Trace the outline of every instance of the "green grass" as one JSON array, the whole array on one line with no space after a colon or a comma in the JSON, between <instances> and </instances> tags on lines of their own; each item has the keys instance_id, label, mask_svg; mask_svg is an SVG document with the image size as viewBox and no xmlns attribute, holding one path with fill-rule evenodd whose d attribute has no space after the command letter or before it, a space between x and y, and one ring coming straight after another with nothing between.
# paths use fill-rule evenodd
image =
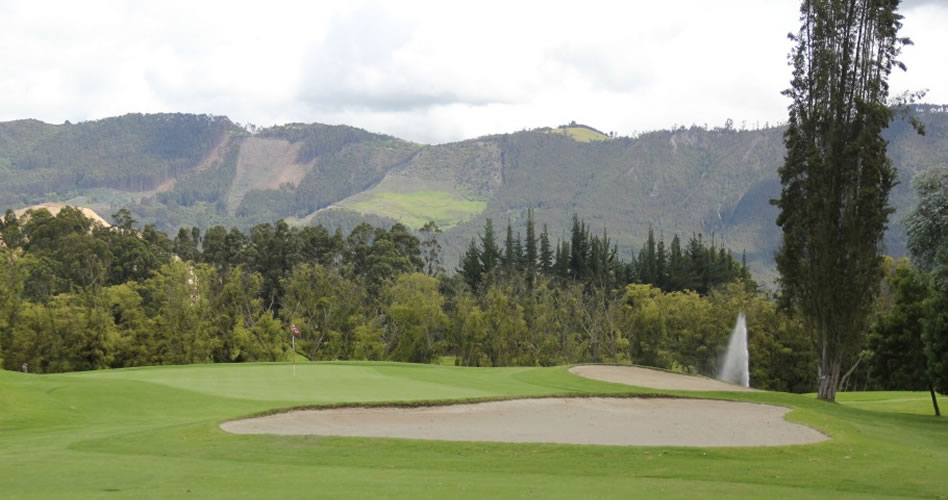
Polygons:
<instances>
[{"instance_id":1,"label":"green grass","mask_svg":"<svg viewBox=\"0 0 948 500\"><path fill-rule=\"evenodd\" d=\"M838 394L837 400L851 407L879 411L915 414L920 415L934 415L930 392L906 392L889 391L887 392L854 392ZM938 405L945 412L948 401L944 397L938 397Z\"/></svg>"},{"instance_id":2,"label":"green grass","mask_svg":"<svg viewBox=\"0 0 948 500\"><path fill-rule=\"evenodd\" d=\"M584 127L567 127L565 128L557 128L549 130L552 133L566 135L579 142L594 142L607 140L609 137L597 131Z\"/></svg>"},{"instance_id":3,"label":"green grass","mask_svg":"<svg viewBox=\"0 0 948 500\"><path fill-rule=\"evenodd\" d=\"M565 368L465 368L387 363L300 363L293 378L291 364L210 365L132 369L42 376L0 371L0 496L7 498L116 498L191 497L195 498L404 497L514 497L559 498L698 497L935 497L946 495L944 471L948 469L948 419L902 413L913 409L915 393L877 393L858 402L862 395L840 395L847 404L826 404L809 397L775 393L712 393L705 396L778 404L796 408L788 417L829 433L834 439L814 445L756 448L625 447L454 442L387 439L229 435L217 427L223 420L284 407L318 404L527 396L573 393L631 393L634 388L582 379L569 374ZM867 404L884 407L884 411L861 408Z\"/></svg>"},{"instance_id":4,"label":"green grass","mask_svg":"<svg viewBox=\"0 0 948 500\"><path fill-rule=\"evenodd\" d=\"M397 192L373 192L368 199L340 203L339 206L363 213L367 213L394 218L412 229L417 229L433 219L441 229L450 228L470 218L486 209L487 201L467 200L455 194L442 191L430 191L426 190L403 193Z\"/></svg>"}]
</instances>

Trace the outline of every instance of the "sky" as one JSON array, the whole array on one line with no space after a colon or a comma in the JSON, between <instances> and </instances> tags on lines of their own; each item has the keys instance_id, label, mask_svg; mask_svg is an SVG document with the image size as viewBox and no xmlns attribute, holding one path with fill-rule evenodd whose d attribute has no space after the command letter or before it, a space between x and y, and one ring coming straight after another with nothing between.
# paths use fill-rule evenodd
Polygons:
<instances>
[{"instance_id":1,"label":"sky","mask_svg":"<svg viewBox=\"0 0 948 500\"><path fill-rule=\"evenodd\" d=\"M738 127L754 128L785 121L788 100L779 93L790 84L788 33L798 31L798 0L697 0L582 2L476 1L236 1L0 1L0 121L33 118L52 123L85 121L128 113L181 112L225 115L235 122L265 126L293 122L346 124L422 143L440 143L577 121L621 136L684 125L720 126L729 118ZM910 0L903 2L903 34L916 42L901 54L908 71L892 73L892 94L928 89L925 102L948 105L948 0Z\"/></svg>"}]
</instances>

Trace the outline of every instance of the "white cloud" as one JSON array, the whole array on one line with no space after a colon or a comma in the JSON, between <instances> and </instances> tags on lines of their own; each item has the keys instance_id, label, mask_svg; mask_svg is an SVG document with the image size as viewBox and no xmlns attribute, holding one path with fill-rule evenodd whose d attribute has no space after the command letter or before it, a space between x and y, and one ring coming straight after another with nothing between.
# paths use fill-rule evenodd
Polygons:
<instances>
[{"instance_id":1,"label":"white cloud","mask_svg":"<svg viewBox=\"0 0 948 500\"><path fill-rule=\"evenodd\" d=\"M779 94L789 80L787 32L796 31L798 2L743 0L721 2L686 0L663 2L442 2L176 2L0 2L0 120L32 117L53 122L85 120L129 112L173 111L224 114L237 121L266 125L291 121L345 123L422 142L440 142L577 120L620 135L681 124L720 125L727 118L751 124L784 120L787 101ZM929 102L948 102L942 48L948 45L943 27L948 20L945 2L917 1L907 4L904 33L918 44L905 50L904 59L911 71L892 78L893 91L930 87Z\"/></svg>"}]
</instances>

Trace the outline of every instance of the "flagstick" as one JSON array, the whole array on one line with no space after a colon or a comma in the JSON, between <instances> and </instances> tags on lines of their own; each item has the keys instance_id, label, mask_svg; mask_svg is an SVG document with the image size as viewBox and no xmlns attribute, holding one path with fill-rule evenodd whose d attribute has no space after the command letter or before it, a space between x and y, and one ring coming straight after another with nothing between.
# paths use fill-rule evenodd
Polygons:
<instances>
[{"instance_id":1,"label":"flagstick","mask_svg":"<svg viewBox=\"0 0 948 500\"><path fill-rule=\"evenodd\" d=\"M292 341L293 361L293 375L295 378L296 372L296 361L295 340L295 333L292 337Z\"/></svg>"}]
</instances>

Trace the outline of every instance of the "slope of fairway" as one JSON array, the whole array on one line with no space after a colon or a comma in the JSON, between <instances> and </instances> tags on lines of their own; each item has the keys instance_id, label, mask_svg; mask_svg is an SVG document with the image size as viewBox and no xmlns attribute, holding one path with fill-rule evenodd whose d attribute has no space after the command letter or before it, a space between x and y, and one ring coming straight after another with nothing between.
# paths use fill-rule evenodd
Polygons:
<instances>
[{"instance_id":1,"label":"slope of fairway","mask_svg":"<svg viewBox=\"0 0 948 500\"><path fill-rule=\"evenodd\" d=\"M69 374L63 376L85 379L132 380L152 383L214 396L248 400L306 403L311 404L346 402L403 401L421 399L460 399L504 396L549 394L560 391L520 381L516 375L535 370L530 368L459 368L436 365L355 362L351 363L314 363L298 364L294 372L291 364L203 365L157 367Z\"/></svg>"},{"instance_id":2,"label":"slope of fairway","mask_svg":"<svg viewBox=\"0 0 948 500\"><path fill-rule=\"evenodd\" d=\"M2 498L243 498L332 497L446 498L523 497L555 498L702 497L756 498L765 497L829 498L850 497L937 497L945 494L944 470L948 469L948 419L868 410L820 402L808 397L773 393L699 393L702 398L729 398L796 408L787 419L815 427L833 438L820 444L762 448L681 448L451 442L369 438L230 435L219 429L220 422L280 408L326 403L502 397L578 393L633 393L633 388L575 377L565 367L496 369L378 363L300 364L294 380L290 364L270 364L169 367L39 376L0 371L0 490Z\"/></svg>"}]
</instances>

